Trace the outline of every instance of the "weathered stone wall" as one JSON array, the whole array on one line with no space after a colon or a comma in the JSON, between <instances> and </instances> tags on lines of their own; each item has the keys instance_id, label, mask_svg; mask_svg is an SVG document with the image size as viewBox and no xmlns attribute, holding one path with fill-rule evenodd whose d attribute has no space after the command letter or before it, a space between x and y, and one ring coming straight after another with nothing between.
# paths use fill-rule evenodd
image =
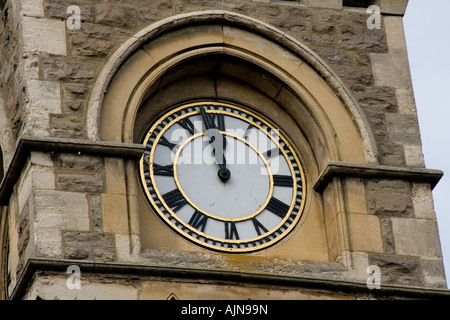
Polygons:
<instances>
[{"instance_id":1,"label":"weathered stone wall","mask_svg":"<svg viewBox=\"0 0 450 320\"><path fill-rule=\"evenodd\" d=\"M20 35L19 34L19 20L14 16L18 14L11 2L7 2L0 14L0 86L0 104L2 108L0 115L1 118L0 123L0 130L2 145L2 150L5 154L3 160L6 164L11 158L11 147L8 145L13 138L17 138L22 124L23 106L24 105L21 76L21 52L19 44Z\"/></svg>"},{"instance_id":2,"label":"weathered stone wall","mask_svg":"<svg viewBox=\"0 0 450 320\"><path fill-rule=\"evenodd\" d=\"M339 1L304 2L287 1L274 3L248 0L101 0L22 0L7 1L0 24L0 89L5 101L7 120L16 142L25 137L86 140L86 109L95 80L108 58L129 38L148 25L177 14L203 10L218 9L240 13L270 24L307 45L328 63L356 97L370 122L379 151L379 165L424 168L419 130L410 77L401 15L383 16L381 29L368 30L367 25L368 14L362 9L343 8ZM118 158L83 154L73 150L69 152L31 152L12 193L9 207L13 281L18 281L28 259L41 258L99 262L140 262L128 252L137 235L123 236L132 228L115 212L134 209L126 207L128 197L136 197L136 191L128 188L124 179L127 162ZM445 281L430 184L380 178L347 181L349 193L354 188L366 198L348 202L352 205L348 210L354 248L366 261L362 266L374 264L382 267L382 283L445 288ZM71 4L81 7L81 30L71 30L66 27L67 9ZM199 257L198 266L205 267L210 263L215 268L229 268L231 263L208 255ZM356 278L342 270L332 270L331 278ZM181 264L182 257L163 255L165 260ZM252 260L244 266L254 272L259 272ZM311 268L313 275L323 271L321 266ZM11 157L5 157L5 170L9 167ZM118 229L124 230L120 235L109 231ZM291 267L282 267L280 273L285 273ZM150 259L148 263L158 263Z\"/></svg>"},{"instance_id":3,"label":"weathered stone wall","mask_svg":"<svg viewBox=\"0 0 450 320\"><path fill-rule=\"evenodd\" d=\"M372 125L381 154L379 163L387 165L423 165L420 153L420 138L415 110L404 110L413 106L411 86L408 82L406 53L401 35L396 35L402 26L400 17L387 17L388 27L394 31L390 35L393 48L389 49L384 22L381 30L367 28L368 15L365 11L312 8L289 2L273 4L250 1L150 1L137 1L117 2L46 0L41 8L39 2L23 1L21 12L23 18L21 27L25 35L23 48L16 48L14 37L5 42L4 56L10 57L8 63L4 63L4 87L8 88L10 116L15 125L16 136L24 121L24 133L34 135L48 135L56 137L85 138L85 109L93 81L106 60L120 45L143 27L172 15L199 10L214 9L228 10L244 14L268 23L278 28L309 46L332 66L354 93L367 114ZM71 5L78 5L81 9L82 29L70 30L66 28L65 21L68 17L67 8ZM386 76L386 69L403 62L399 81ZM12 65L22 63L27 67L23 74L11 72ZM3 38L14 32L12 19L7 19L9 28L2 33ZM20 76L28 80L22 93ZM46 91L46 97L40 97L39 92L41 88ZM24 115L23 109L27 100L30 106ZM44 121L37 121L43 116L50 122ZM48 103L41 106L43 99ZM20 99L23 93L27 99ZM402 99L399 106L398 98Z\"/></svg>"}]
</instances>

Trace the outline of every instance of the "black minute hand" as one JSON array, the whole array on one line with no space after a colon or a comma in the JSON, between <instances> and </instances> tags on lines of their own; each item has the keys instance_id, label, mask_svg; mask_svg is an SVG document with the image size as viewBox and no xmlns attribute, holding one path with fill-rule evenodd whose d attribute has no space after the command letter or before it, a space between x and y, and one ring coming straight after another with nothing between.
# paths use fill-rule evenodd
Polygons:
<instances>
[{"instance_id":1,"label":"black minute hand","mask_svg":"<svg viewBox=\"0 0 450 320\"><path fill-rule=\"evenodd\" d=\"M214 154L216 161L220 168L218 175L224 182L230 179L231 175L230 171L226 167L226 163L225 152L227 144L226 139L222 134L215 124L213 119L210 115L206 113L205 109L202 106L200 109L203 121L205 125L207 134L210 138L210 142L214 149ZM224 123L223 119L219 118L220 125L224 130Z\"/></svg>"}]
</instances>

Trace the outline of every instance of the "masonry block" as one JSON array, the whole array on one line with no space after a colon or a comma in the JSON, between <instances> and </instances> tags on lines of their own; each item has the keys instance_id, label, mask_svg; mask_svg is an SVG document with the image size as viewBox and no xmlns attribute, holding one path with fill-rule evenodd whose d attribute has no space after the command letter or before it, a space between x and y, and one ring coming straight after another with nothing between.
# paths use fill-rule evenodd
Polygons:
<instances>
[{"instance_id":1,"label":"masonry block","mask_svg":"<svg viewBox=\"0 0 450 320\"><path fill-rule=\"evenodd\" d=\"M409 183L404 181L384 180L380 180L378 181L368 181L366 185L367 191L369 213L381 215L396 216L410 216L412 212L411 188Z\"/></svg>"},{"instance_id":2,"label":"masonry block","mask_svg":"<svg viewBox=\"0 0 450 320\"><path fill-rule=\"evenodd\" d=\"M436 221L432 220L425 220L401 218L392 218L392 226L396 251L397 254L428 258L433 258L440 257L442 256L439 238L439 233Z\"/></svg>"},{"instance_id":3,"label":"masonry block","mask_svg":"<svg viewBox=\"0 0 450 320\"><path fill-rule=\"evenodd\" d=\"M64 21L45 19L30 17L23 17L23 24L24 46L24 51L37 51L50 54L61 55L67 55L67 48L65 30L66 26ZM45 42L41 40L45 38Z\"/></svg>"}]
</instances>

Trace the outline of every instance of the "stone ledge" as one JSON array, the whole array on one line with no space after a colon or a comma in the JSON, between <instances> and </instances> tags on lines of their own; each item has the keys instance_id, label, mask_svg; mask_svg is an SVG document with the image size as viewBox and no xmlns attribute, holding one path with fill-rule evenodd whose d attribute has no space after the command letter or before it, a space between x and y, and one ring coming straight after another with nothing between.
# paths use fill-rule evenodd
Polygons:
<instances>
[{"instance_id":1,"label":"stone ledge","mask_svg":"<svg viewBox=\"0 0 450 320\"><path fill-rule=\"evenodd\" d=\"M11 296L11 300L20 300L23 296L34 275L39 271L58 272L65 274L68 267L75 264L85 273L97 273L124 276L136 275L162 278L172 278L203 281L212 281L220 283L233 283L253 285L275 286L325 291L338 292L357 297L368 297L376 299L392 299L396 298L423 299L450 299L450 290L416 287L387 285L375 290L370 290L365 283L336 280L317 279L287 276L278 276L266 274L258 274L238 272L167 267L109 263L92 263L69 260L55 260L29 259L24 269Z\"/></svg>"},{"instance_id":2,"label":"stone ledge","mask_svg":"<svg viewBox=\"0 0 450 320\"><path fill-rule=\"evenodd\" d=\"M404 16L409 0L300 0L252 0L253 2L257 2L277 4L285 4L294 5L296 4L300 6L311 7L327 8L332 9L348 9L346 8L354 9L354 8L363 10L367 8L371 5L376 5L380 7L382 14L391 15L397 15Z\"/></svg>"},{"instance_id":3,"label":"stone ledge","mask_svg":"<svg viewBox=\"0 0 450 320\"><path fill-rule=\"evenodd\" d=\"M435 187L442 177L444 173L439 170L420 168L369 165L365 164L331 161L319 176L314 186L314 190L319 193L322 193L334 177L353 177L373 179L394 179L415 182L421 182L430 183L432 189Z\"/></svg>"},{"instance_id":4,"label":"stone ledge","mask_svg":"<svg viewBox=\"0 0 450 320\"><path fill-rule=\"evenodd\" d=\"M409 0L377 0L372 4L380 6L382 14L396 15L400 15L402 16L405 14L406 10Z\"/></svg>"},{"instance_id":5,"label":"stone ledge","mask_svg":"<svg viewBox=\"0 0 450 320\"><path fill-rule=\"evenodd\" d=\"M75 153L107 156L129 158L140 158L145 150L145 146L138 144L117 143L109 142L96 142L85 140L66 139L54 138L33 138L29 137L20 139L13 158L7 172L6 172L0 187L0 205L8 206L10 195L12 194L14 186L18 180L24 166L32 151L45 152L60 152Z\"/></svg>"}]
</instances>

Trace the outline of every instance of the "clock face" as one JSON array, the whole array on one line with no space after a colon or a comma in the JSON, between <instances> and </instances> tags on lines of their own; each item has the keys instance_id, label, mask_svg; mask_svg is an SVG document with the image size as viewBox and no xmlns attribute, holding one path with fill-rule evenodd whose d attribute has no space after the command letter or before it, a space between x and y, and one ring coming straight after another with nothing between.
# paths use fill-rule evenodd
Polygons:
<instances>
[{"instance_id":1,"label":"clock face","mask_svg":"<svg viewBox=\"0 0 450 320\"><path fill-rule=\"evenodd\" d=\"M295 226L301 217L305 200L304 174L297 155L281 133L256 114L240 107L216 102L207 102L185 105L168 112L153 125L144 141L146 150L140 164L141 179L148 198L154 210L170 228L189 240L204 247L225 252L249 252L263 249L274 244L286 236Z\"/></svg>"}]
</instances>

